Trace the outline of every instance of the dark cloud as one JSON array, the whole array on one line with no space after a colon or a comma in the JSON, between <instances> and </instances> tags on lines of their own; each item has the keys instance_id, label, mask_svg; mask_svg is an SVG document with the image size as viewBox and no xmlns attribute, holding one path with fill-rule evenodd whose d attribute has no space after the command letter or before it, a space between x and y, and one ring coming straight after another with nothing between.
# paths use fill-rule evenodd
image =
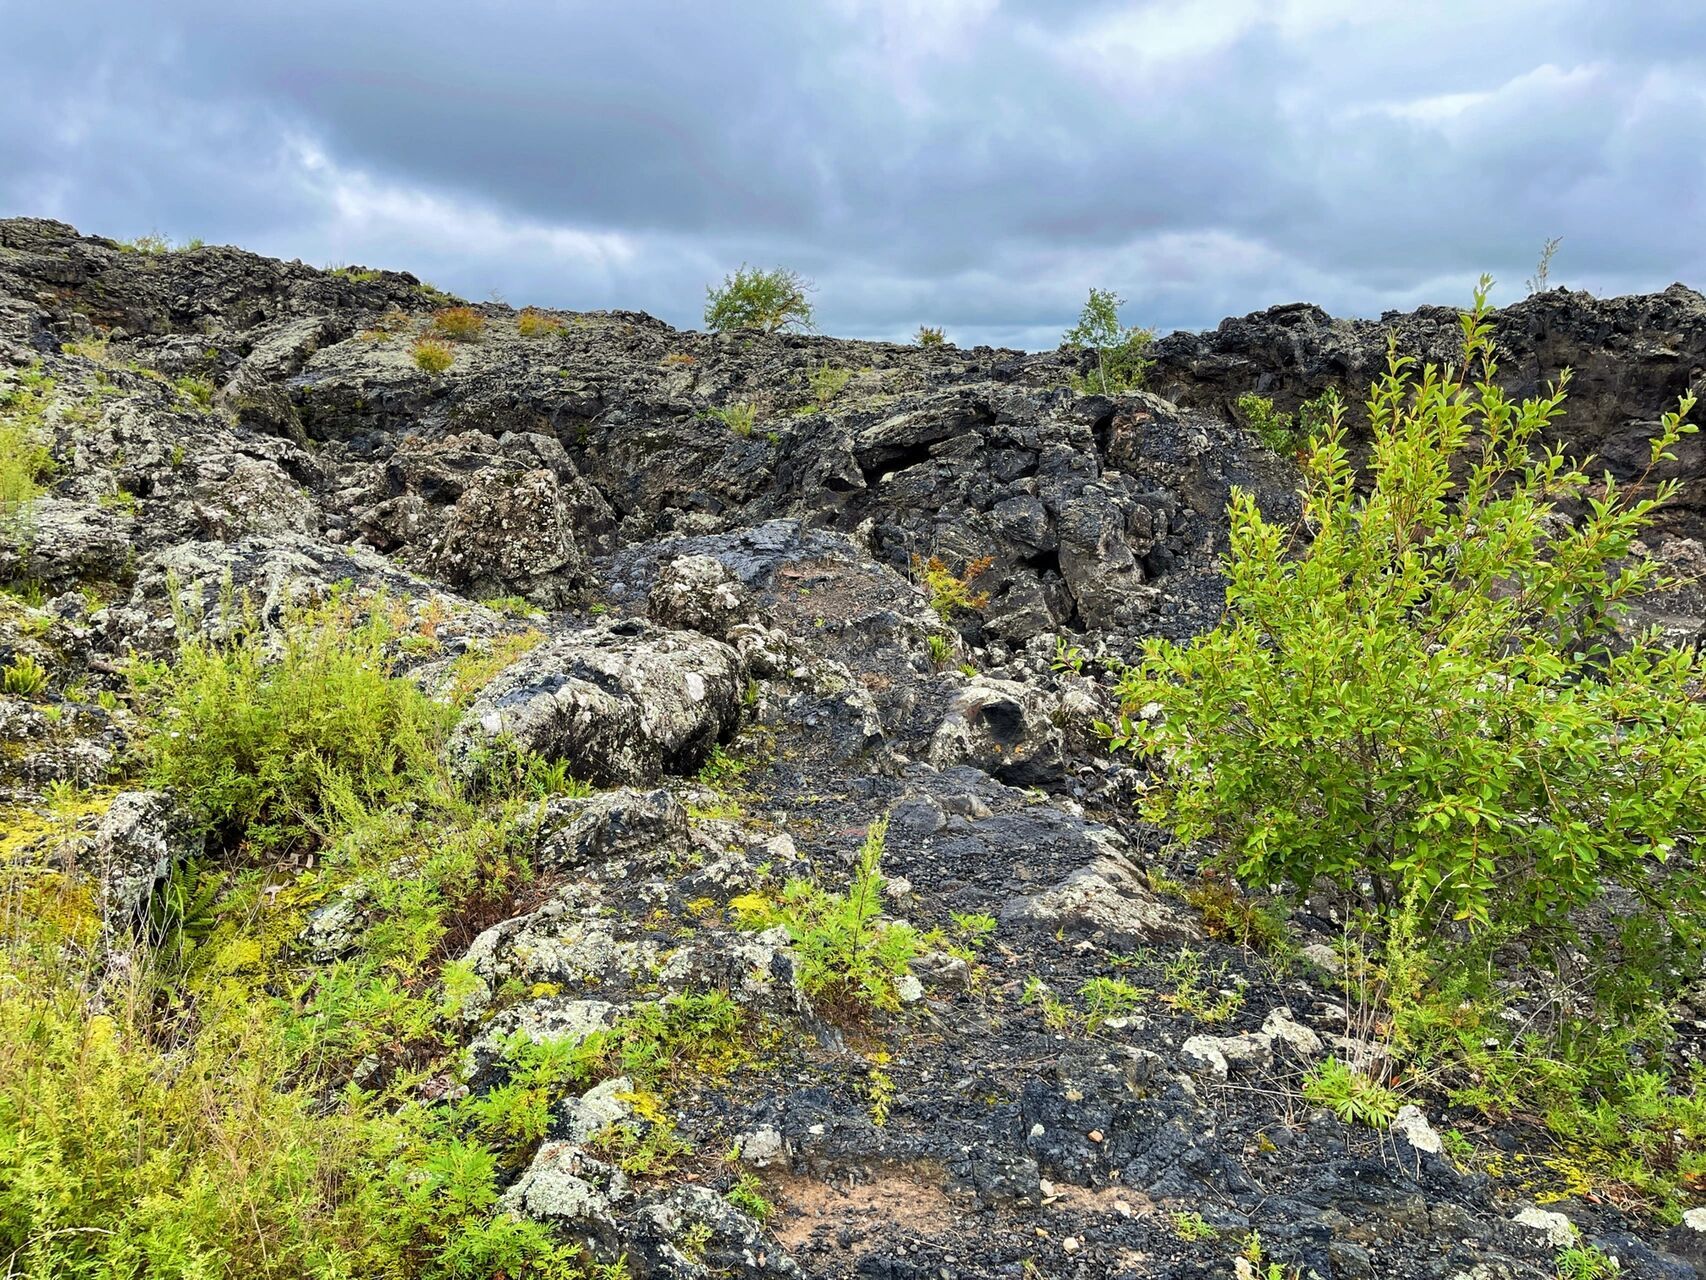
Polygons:
<instances>
[{"instance_id":1,"label":"dark cloud","mask_svg":"<svg viewBox=\"0 0 1706 1280\"><path fill-rule=\"evenodd\" d=\"M1444 0L1428 5L1317 0L1046 4L1038 0L750 0L740 5L493 0L483 3L176 0L121 6L0 0L0 69L11 98L0 119L0 211L50 214L102 233L196 235L308 260L408 267L457 292L571 306L639 306L680 324L696 324L705 283L744 261L789 264L816 278L822 326L841 333L901 337L921 322L944 324L957 340L1052 345L1091 283L1123 292L1131 319L1166 327L1214 324L1222 315L1304 297L1347 313L1462 299L1481 270L1497 273L1515 297L1544 237L1563 235L1555 279L1612 293L1705 279L1706 12L1692 0L1608 6L1596 0Z\"/></svg>"}]
</instances>

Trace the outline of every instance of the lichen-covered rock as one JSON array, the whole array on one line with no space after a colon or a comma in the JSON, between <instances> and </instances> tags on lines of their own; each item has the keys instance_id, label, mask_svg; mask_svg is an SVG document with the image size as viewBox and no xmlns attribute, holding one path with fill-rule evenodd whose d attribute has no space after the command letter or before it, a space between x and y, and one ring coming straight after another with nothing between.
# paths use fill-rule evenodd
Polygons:
<instances>
[{"instance_id":1,"label":"lichen-covered rock","mask_svg":"<svg viewBox=\"0 0 1706 1280\"><path fill-rule=\"evenodd\" d=\"M102 918L109 932L128 932L143 919L155 889L167 879L173 868L196 851L186 820L169 795L158 791L127 791L115 796L94 833L91 854L100 876Z\"/></svg>"},{"instance_id":2,"label":"lichen-covered rock","mask_svg":"<svg viewBox=\"0 0 1706 1280\"><path fill-rule=\"evenodd\" d=\"M517 593L538 603L555 606L564 602L583 574L584 560L575 540L556 476L543 468L515 476L493 469L478 472L450 509L431 567L447 581L476 598Z\"/></svg>"},{"instance_id":3,"label":"lichen-covered rock","mask_svg":"<svg viewBox=\"0 0 1706 1280\"><path fill-rule=\"evenodd\" d=\"M672 793L662 788L647 792L621 788L586 798L555 797L547 805L540 821L537 862L543 869L560 870L605 862L612 858L635 855L657 861L686 849L689 825L685 809Z\"/></svg>"},{"instance_id":4,"label":"lichen-covered rock","mask_svg":"<svg viewBox=\"0 0 1706 1280\"><path fill-rule=\"evenodd\" d=\"M1037 893L1016 896L1003 908L1002 919L1014 923L1026 923L1041 928L1098 936L1117 946L1126 947L1192 939L1200 934L1197 926L1182 912L1149 890L1127 861L1111 855L1100 858Z\"/></svg>"},{"instance_id":5,"label":"lichen-covered rock","mask_svg":"<svg viewBox=\"0 0 1706 1280\"><path fill-rule=\"evenodd\" d=\"M452 746L465 771L476 776L485 768L485 753L506 744L567 765L575 776L606 783L640 783L697 768L716 744L729 738L740 721L746 674L738 653L725 644L697 633L665 631L633 620L622 620L568 635L532 651L487 685L459 722Z\"/></svg>"},{"instance_id":6,"label":"lichen-covered rock","mask_svg":"<svg viewBox=\"0 0 1706 1280\"><path fill-rule=\"evenodd\" d=\"M744 620L747 607L740 581L719 560L707 555L680 556L663 567L649 595L648 610L650 617L661 626L682 630L694 630L722 639L727 638L731 627Z\"/></svg>"},{"instance_id":7,"label":"lichen-covered rock","mask_svg":"<svg viewBox=\"0 0 1706 1280\"><path fill-rule=\"evenodd\" d=\"M931 739L928 751L929 762L943 769L966 763L1014 785L1029 785L1059 777L1063 767L1063 736L1058 722L1058 701L1031 685L977 675L952 699L947 714Z\"/></svg>"}]
</instances>

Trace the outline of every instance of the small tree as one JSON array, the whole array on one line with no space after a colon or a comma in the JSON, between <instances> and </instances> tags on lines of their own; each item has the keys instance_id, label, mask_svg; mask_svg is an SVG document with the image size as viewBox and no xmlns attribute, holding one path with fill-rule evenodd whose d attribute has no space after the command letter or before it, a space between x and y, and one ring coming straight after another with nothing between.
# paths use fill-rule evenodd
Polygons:
<instances>
[{"instance_id":1,"label":"small tree","mask_svg":"<svg viewBox=\"0 0 1706 1280\"><path fill-rule=\"evenodd\" d=\"M1463 324L1464 369L1423 367L1393 353L1368 402L1374 445L1361 483L1348 459L1338 411L1315 442L1305 468L1306 545L1263 517L1249 493L1234 494L1225 616L1215 630L1187 644L1155 640L1121 683L1128 714L1111 733L1115 744L1144 754L1159 770L1144 807L1182 838L1218 841L1222 859L1250 883L1331 884L1382 912L1403 903L1423 920L1573 933L1573 912L1615 881L1645 903L1647 921L1677 923L1703 898L1692 843L1706 817L1706 714L1700 691L1706 660L1647 635L1617 643L1613 623L1641 594L1670 585L1633 544L1678 484L1648 479L1686 431L1687 398L1652 440L1649 475L1627 489L1606 476L1597 482L1540 439L1564 406L1564 386L1516 405L1496 387L1484 278Z\"/></svg>"},{"instance_id":2,"label":"small tree","mask_svg":"<svg viewBox=\"0 0 1706 1280\"><path fill-rule=\"evenodd\" d=\"M934 327L921 324L914 336L914 343L919 346L926 347L935 347L945 345L945 331L940 327Z\"/></svg>"},{"instance_id":3,"label":"small tree","mask_svg":"<svg viewBox=\"0 0 1706 1280\"><path fill-rule=\"evenodd\" d=\"M1143 356L1154 336L1152 330L1121 325L1119 312L1124 300L1111 291L1092 288L1077 324L1063 334L1063 344L1094 349L1097 358L1096 369L1087 376L1073 375L1073 388L1084 394L1112 394L1141 388L1151 362Z\"/></svg>"},{"instance_id":4,"label":"small tree","mask_svg":"<svg viewBox=\"0 0 1706 1280\"><path fill-rule=\"evenodd\" d=\"M781 268L763 270L743 265L718 288L708 287L704 321L708 329L719 332L743 329L758 329L767 333L811 328L813 311L808 295L813 286L796 272Z\"/></svg>"}]
</instances>

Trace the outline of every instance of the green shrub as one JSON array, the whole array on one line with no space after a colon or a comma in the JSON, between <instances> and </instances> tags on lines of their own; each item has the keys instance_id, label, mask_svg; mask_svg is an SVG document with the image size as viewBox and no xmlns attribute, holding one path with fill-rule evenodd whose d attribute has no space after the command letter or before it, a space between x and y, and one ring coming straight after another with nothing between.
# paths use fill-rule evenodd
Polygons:
<instances>
[{"instance_id":1,"label":"green shrub","mask_svg":"<svg viewBox=\"0 0 1706 1280\"><path fill-rule=\"evenodd\" d=\"M565 327L562 321L536 308L529 307L524 309L517 315L517 330L522 337L551 337L562 333Z\"/></svg>"},{"instance_id":2,"label":"green shrub","mask_svg":"<svg viewBox=\"0 0 1706 1280\"><path fill-rule=\"evenodd\" d=\"M1329 390L1301 405L1297 415L1277 412L1271 399L1251 393L1239 397L1237 407L1246 424L1265 446L1276 453L1293 454L1309 447L1313 441L1340 413L1339 399L1335 391Z\"/></svg>"},{"instance_id":3,"label":"green shrub","mask_svg":"<svg viewBox=\"0 0 1706 1280\"><path fill-rule=\"evenodd\" d=\"M757 329L767 333L811 328L813 311L808 295L813 286L794 271L780 268L765 270L743 266L725 279L721 287L708 287L704 321L708 329L718 332L745 329Z\"/></svg>"},{"instance_id":4,"label":"green shrub","mask_svg":"<svg viewBox=\"0 0 1706 1280\"><path fill-rule=\"evenodd\" d=\"M1703 881L1679 835L1700 830L1706 798L1696 782L1706 768L1706 708L1694 694L1704 669L1696 654L1663 648L1652 635L1614 646L1611 627L1635 598L1664 584L1657 566L1630 551L1677 484L1599 485L1539 440L1563 408L1564 390L1514 405L1496 388L1483 282L1464 324L1464 373L1393 358L1370 398L1374 447L1365 487L1352 471L1339 422L1329 423L1305 464L1308 546L1299 554L1293 532L1266 521L1248 493L1233 496L1225 616L1215 630L1187 644L1155 640L1120 684L1128 714L1111 734L1114 745L1143 753L1160 772L1143 807L1185 840L1215 840L1220 859L1251 884L1331 885L1383 913L1409 901L1429 927L1441 919L1572 936L1575 912L1615 882L1635 893L1647 924L1673 937L1700 900ZM1652 443L1652 465L1669 459L1690 400ZM1567 504L1586 513L1573 526L1556 518Z\"/></svg>"},{"instance_id":5,"label":"green shrub","mask_svg":"<svg viewBox=\"0 0 1706 1280\"><path fill-rule=\"evenodd\" d=\"M882 918L884 879L879 868L886 838L887 820L873 822L859 851L849 887L845 892L829 891L806 879L790 880L776 901L757 894L742 895L731 902L744 927L763 928L778 924L785 926L797 956L799 984L808 996L834 1009L897 1010L900 1006L899 982L909 974L911 962L924 950L922 939L910 925Z\"/></svg>"},{"instance_id":6,"label":"green shrub","mask_svg":"<svg viewBox=\"0 0 1706 1280\"><path fill-rule=\"evenodd\" d=\"M415 342L412 349L413 360L417 367L425 372L434 374L443 372L451 366L454 360L454 351L448 343L437 339L422 337Z\"/></svg>"},{"instance_id":7,"label":"green shrub","mask_svg":"<svg viewBox=\"0 0 1706 1280\"><path fill-rule=\"evenodd\" d=\"M151 783L174 791L208 831L225 840L239 837L266 851L316 844L338 805L378 806L431 789L440 773L436 755L454 712L429 700L413 683L392 677L386 650L394 634L381 606L360 619L348 606L296 618L285 629L275 654L272 639L246 621L231 642L206 639L191 619L179 620L182 639L175 666L136 665L132 684L152 715L141 746Z\"/></svg>"},{"instance_id":8,"label":"green shrub","mask_svg":"<svg viewBox=\"0 0 1706 1280\"><path fill-rule=\"evenodd\" d=\"M46 670L31 654L21 653L13 658L0 673L0 688L7 694L24 697L33 697L47 687L49 678Z\"/></svg>"},{"instance_id":9,"label":"green shrub","mask_svg":"<svg viewBox=\"0 0 1706 1280\"><path fill-rule=\"evenodd\" d=\"M431 322L432 330L440 336L457 341L472 341L479 337L485 326L485 316L472 306L456 305L442 308L434 312Z\"/></svg>"},{"instance_id":10,"label":"green shrub","mask_svg":"<svg viewBox=\"0 0 1706 1280\"><path fill-rule=\"evenodd\" d=\"M945 333L942 328L920 325L914 336L914 344L923 347L936 347L945 345Z\"/></svg>"},{"instance_id":11,"label":"green shrub","mask_svg":"<svg viewBox=\"0 0 1706 1280\"><path fill-rule=\"evenodd\" d=\"M46 432L44 415L53 393L53 381L36 366L0 383L0 524L16 520L42 491L41 481L53 472L53 461L44 441Z\"/></svg>"},{"instance_id":12,"label":"green shrub","mask_svg":"<svg viewBox=\"0 0 1706 1280\"><path fill-rule=\"evenodd\" d=\"M1141 388L1152 361L1143 357L1153 338L1153 331L1138 327L1122 325L1118 312L1123 300L1111 291L1092 288L1077 324L1063 334L1063 344L1092 349L1096 355L1096 368L1087 375L1071 375L1073 388L1083 394L1116 394Z\"/></svg>"},{"instance_id":13,"label":"green shrub","mask_svg":"<svg viewBox=\"0 0 1706 1280\"><path fill-rule=\"evenodd\" d=\"M831 366L826 362L811 371L808 378L815 403L820 410L826 410L829 405L844 388L852 377L852 371L844 368Z\"/></svg>"}]
</instances>

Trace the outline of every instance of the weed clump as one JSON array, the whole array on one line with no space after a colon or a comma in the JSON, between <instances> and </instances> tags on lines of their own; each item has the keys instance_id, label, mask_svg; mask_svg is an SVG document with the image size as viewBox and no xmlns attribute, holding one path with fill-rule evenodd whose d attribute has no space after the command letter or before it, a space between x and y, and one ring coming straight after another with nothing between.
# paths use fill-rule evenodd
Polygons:
<instances>
[{"instance_id":1,"label":"weed clump","mask_svg":"<svg viewBox=\"0 0 1706 1280\"><path fill-rule=\"evenodd\" d=\"M454 352L449 343L429 337L424 337L417 340L413 346L412 353L414 362L418 368L430 374L441 373L450 368L454 360Z\"/></svg>"},{"instance_id":2,"label":"weed clump","mask_svg":"<svg viewBox=\"0 0 1706 1280\"><path fill-rule=\"evenodd\" d=\"M925 557L914 555L912 566L914 573L923 587L935 612L945 623L957 615L981 611L987 605L991 596L988 591L975 589L972 584L990 570L994 563L993 555L970 559L960 573L954 573L940 556Z\"/></svg>"},{"instance_id":3,"label":"weed clump","mask_svg":"<svg viewBox=\"0 0 1706 1280\"><path fill-rule=\"evenodd\" d=\"M914 344L923 347L938 347L946 344L945 331L939 327L933 327L921 324L914 336Z\"/></svg>"},{"instance_id":4,"label":"weed clump","mask_svg":"<svg viewBox=\"0 0 1706 1280\"><path fill-rule=\"evenodd\" d=\"M464 305L442 307L433 313L430 326L435 334L454 341L467 342L476 340L485 328L485 316L473 307Z\"/></svg>"},{"instance_id":5,"label":"weed clump","mask_svg":"<svg viewBox=\"0 0 1706 1280\"><path fill-rule=\"evenodd\" d=\"M529 307L523 309L517 316L517 328L520 335L527 338L557 336L564 331L565 326L562 321L537 308Z\"/></svg>"},{"instance_id":6,"label":"weed clump","mask_svg":"<svg viewBox=\"0 0 1706 1280\"><path fill-rule=\"evenodd\" d=\"M730 902L745 928L785 927L798 957L800 986L808 996L833 1008L893 1011L901 1008L901 982L910 975L911 962L924 951L923 938L908 924L883 918L882 899L886 881L879 869L888 830L886 820L873 822L858 852L850 884L845 891L830 891L807 879L790 880L775 900L756 894L743 895Z\"/></svg>"},{"instance_id":7,"label":"weed clump","mask_svg":"<svg viewBox=\"0 0 1706 1280\"><path fill-rule=\"evenodd\" d=\"M744 439L752 436L757 421L758 407L756 403L749 401L738 401L722 407L709 410L710 415L723 423L733 434Z\"/></svg>"}]
</instances>

